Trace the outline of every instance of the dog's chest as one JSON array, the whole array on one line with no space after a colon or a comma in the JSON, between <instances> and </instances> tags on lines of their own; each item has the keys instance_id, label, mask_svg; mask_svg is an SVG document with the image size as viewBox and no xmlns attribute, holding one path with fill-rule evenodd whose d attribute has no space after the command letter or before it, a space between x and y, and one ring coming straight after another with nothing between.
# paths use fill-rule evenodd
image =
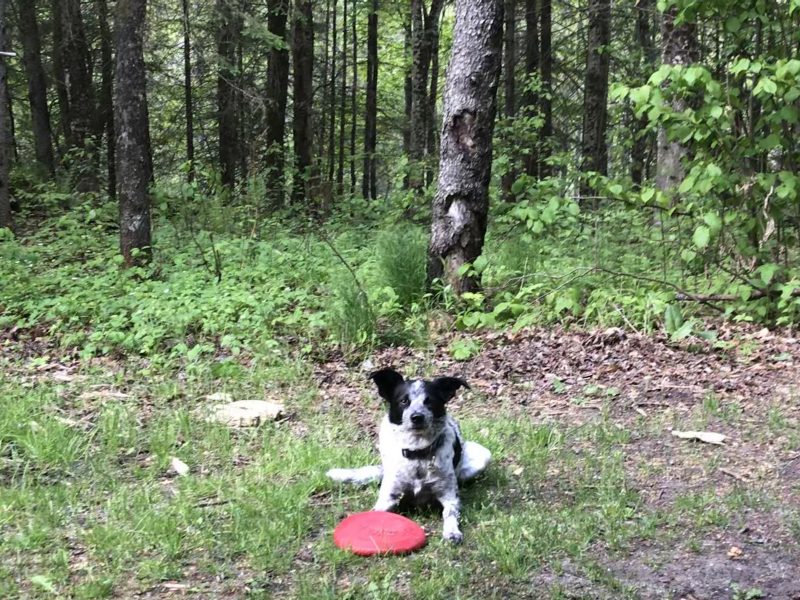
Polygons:
<instances>
[{"instance_id":1,"label":"dog's chest","mask_svg":"<svg viewBox=\"0 0 800 600\"><path fill-rule=\"evenodd\" d=\"M449 479L448 474L452 469L443 468L441 455L427 459L406 460L397 476L403 481L405 490L420 498L435 494L440 491L442 487L448 485Z\"/></svg>"}]
</instances>

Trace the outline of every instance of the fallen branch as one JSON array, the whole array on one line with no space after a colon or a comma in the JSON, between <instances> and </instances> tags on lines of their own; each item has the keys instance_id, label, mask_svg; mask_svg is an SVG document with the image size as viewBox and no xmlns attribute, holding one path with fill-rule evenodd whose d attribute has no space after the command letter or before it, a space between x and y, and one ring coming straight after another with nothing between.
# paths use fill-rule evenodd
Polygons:
<instances>
[{"instance_id":1,"label":"fallen branch","mask_svg":"<svg viewBox=\"0 0 800 600\"><path fill-rule=\"evenodd\" d=\"M676 301L695 301L707 303L717 301L722 302L726 302L743 299L740 295L728 294L698 295L694 294L680 293L676 294ZM778 292L771 290L756 289L750 295L748 300L754 300L778 294ZM800 297L800 288L796 288L790 294L791 297Z\"/></svg>"}]
</instances>

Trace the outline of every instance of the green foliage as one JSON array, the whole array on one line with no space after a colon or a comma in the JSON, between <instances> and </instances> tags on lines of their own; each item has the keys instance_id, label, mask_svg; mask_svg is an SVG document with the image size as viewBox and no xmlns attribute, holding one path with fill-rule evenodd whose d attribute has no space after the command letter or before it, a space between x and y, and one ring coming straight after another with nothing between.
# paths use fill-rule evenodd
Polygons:
<instances>
[{"instance_id":1,"label":"green foliage","mask_svg":"<svg viewBox=\"0 0 800 600\"><path fill-rule=\"evenodd\" d=\"M420 301L426 291L427 237L421 229L410 225L405 225L387 229L378 235L376 242L377 259L381 277L385 283L393 289L397 297L397 301L401 307L408 309L415 303Z\"/></svg>"}]
</instances>

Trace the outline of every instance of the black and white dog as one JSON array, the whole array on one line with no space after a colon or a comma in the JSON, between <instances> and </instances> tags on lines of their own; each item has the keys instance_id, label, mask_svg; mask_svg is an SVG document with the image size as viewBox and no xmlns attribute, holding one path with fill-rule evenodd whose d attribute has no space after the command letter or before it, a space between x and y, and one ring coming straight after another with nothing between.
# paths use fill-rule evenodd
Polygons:
<instances>
[{"instance_id":1,"label":"black and white dog","mask_svg":"<svg viewBox=\"0 0 800 600\"><path fill-rule=\"evenodd\" d=\"M430 380L406 380L395 370L388 368L374 372L371 376L378 388L379 395L387 402L388 411L380 426L379 445L382 465L348 469L337 468L329 470L327 475L337 482L362 484L381 479L379 495L373 510L394 511L402 499L411 497L417 504L437 500L443 508L443 538L458 544L463 538L459 525L460 505L458 483L473 478L485 469L491 458L490 452L478 443L464 441L456 421L446 414L445 406L460 387L470 388L465 380L454 377L441 377Z\"/></svg>"}]
</instances>

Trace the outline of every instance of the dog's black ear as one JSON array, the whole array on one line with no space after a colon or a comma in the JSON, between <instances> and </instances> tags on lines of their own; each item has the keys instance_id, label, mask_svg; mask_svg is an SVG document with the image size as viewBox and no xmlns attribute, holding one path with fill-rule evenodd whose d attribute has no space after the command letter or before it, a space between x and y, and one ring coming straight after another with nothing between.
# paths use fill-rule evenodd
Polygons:
<instances>
[{"instance_id":1,"label":"dog's black ear","mask_svg":"<svg viewBox=\"0 0 800 600\"><path fill-rule=\"evenodd\" d=\"M439 393L444 400L445 401L452 399L458 389L462 386L470 390L469 384L464 379L455 377L440 377L433 380L431 384Z\"/></svg>"},{"instance_id":2,"label":"dog's black ear","mask_svg":"<svg viewBox=\"0 0 800 600\"><path fill-rule=\"evenodd\" d=\"M391 368L386 368L373 372L370 376L377 386L379 394L382 398L388 401L392 399L395 388L404 382L403 376L398 372Z\"/></svg>"}]
</instances>

